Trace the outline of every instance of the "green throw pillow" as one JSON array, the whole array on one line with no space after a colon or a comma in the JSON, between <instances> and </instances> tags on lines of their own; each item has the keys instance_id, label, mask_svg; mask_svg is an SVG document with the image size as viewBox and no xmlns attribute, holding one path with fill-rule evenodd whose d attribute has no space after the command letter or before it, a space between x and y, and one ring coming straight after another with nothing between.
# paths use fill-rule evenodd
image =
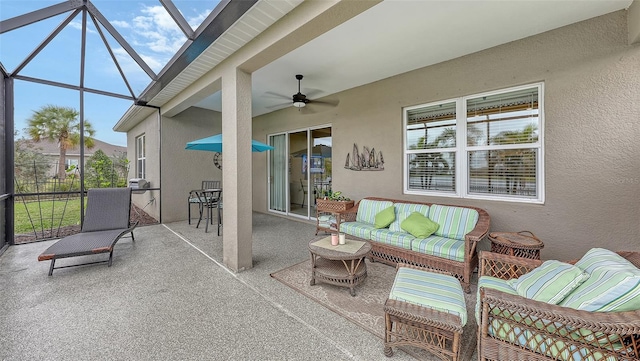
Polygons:
<instances>
[{"instance_id":1,"label":"green throw pillow","mask_svg":"<svg viewBox=\"0 0 640 361\"><path fill-rule=\"evenodd\" d=\"M375 220L374 227L378 229L388 227L395 219L395 209L393 205L379 212L375 216Z\"/></svg>"},{"instance_id":2,"label":"green throw pillow","mask_svg":"<svg viewBox=\"0 0 640 361\"><path fill-rule=\"evenodd\" d=\"M427 238L436 231L439 227L439 225L423 215L417 212L412 212L401 224L401 228L411 234L417 238Z\"/></svg>"},{"instance_id":3,"label":"green throw pillow","mask_svg":"<svg viewBox=\"0 0 640 361\"><path fill-rule=\"evenodd\" d=\"M531 299L552 304L558 304L568 295L579 286L587 279L588 275L579 268L573 265L554 260L548 260L538 267L516 279L509 280L509 283L517 292L521 296Z\"/></svg>"}]
</instances>

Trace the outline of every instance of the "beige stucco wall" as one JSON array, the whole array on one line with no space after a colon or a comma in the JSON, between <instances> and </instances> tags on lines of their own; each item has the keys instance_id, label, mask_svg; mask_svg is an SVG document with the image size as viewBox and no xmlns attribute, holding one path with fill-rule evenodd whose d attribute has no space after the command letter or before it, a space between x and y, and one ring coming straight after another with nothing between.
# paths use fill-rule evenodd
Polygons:
<instances>
[{"instance_id":1,"label":"beige stucco wall","mask_svg":"<svg viewBox=\"0 0 640 361\"><path fill-rule=\"evenodd\" d=\"M640 45L628 45L626 11L620 11L443 63L410 72L334 95L340 99L339 107L309 116L290 108L255 118L253 125L254 139L265 140L268 134L322 124L333 124L333 188L354 199L370 196L378 196L484 207L492 217L492 231L532 231L546 243L542 258L570 259L580 256L589 248L599 246L615 250L638 249L640 242L640 107ZM544 82L546 202L542 205L499 201L484 201L468 199L408 196L402 194L402 107L457 97L540 81ZM355 143L384 152L385 170L380 172L355 172L340 167ZM266 159L257 163L254 158L254 211L267 212Z\"/></svg>"},{"instance_id":2,"label":"beige stucco wall","mask_svg":"<svg viewBox=\"0 0 640 361\"><path fill-rule=\"evenodd\" d=\"M150 184L150 188L160 188L160 179L159 154L160 144L158 135L159 131L158 113L154 112L133 128L127 134L127 156L130 162L129 175L129 179L133 178L137 178L136 142L136 138L144 134L145 136L145 160L146 164L145 169L146 173L145 178ZM160 220L160 191L156 190L151 190L143 193L136 193L132 194L132 202L147 213L156 219Z\"/></svg>"},{"instance_id":3,"label":"beige stucco wall","mask_svg":"<svg viewBox=\"0 0 640 361\"><path fill-rule=\"evenodd\" d=\"M222 173L213 163L213 152L188 150L184 149L187 142L217 134L221 132L221 113L193 107L173 117L162 117L162 175L163 179L162 188L162 222L170 222L187 219L187 200L190 190L201 188L202 180L222 180ZM195 207L192 208L192 218L197 211Z\"/></svg>"}]
</instances>

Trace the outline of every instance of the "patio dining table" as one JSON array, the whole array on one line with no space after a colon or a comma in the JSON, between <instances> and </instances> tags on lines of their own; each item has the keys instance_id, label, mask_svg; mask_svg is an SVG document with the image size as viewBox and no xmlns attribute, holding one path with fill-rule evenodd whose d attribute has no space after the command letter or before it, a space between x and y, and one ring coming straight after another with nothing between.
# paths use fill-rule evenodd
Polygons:
<instances>
[{"instance_id":1,"label":"patio dining table","mask_svg":"<svg viewBox=\"0 0 640 361\"><path fill-rule=\"evenodd\" d=\"M218 237L220 234L220 228L222 225L222 217L221 213L222 205L222 188L211 188L207 189L201 189L191 190L191 194L194 194L200 201L200 216L196 228L198 228L202 219L203 214L206 208L205 233L207 233L209 223L212 222L212 209L217 209L218 227Z\"/></svg>"}]
</instances>

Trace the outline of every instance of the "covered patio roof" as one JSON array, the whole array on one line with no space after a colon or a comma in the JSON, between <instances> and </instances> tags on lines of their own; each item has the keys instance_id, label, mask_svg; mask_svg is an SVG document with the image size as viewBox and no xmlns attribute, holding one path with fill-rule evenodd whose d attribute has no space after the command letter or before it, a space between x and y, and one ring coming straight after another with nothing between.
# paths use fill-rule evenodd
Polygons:
<instances>
[{"instance_id":1,"label":"covered patio roof","mask_svg":"<svg viewBox=\"0 0 640 361\"><path fill-rule=\"evenodd\" d=\"M578 7L572 1L528 1L506 2L501 1L461 2L431 1L370 1L368 5L346 10L344 2L338 1L326 10L341 8L342 19L329 21L316 18L317 25L312 34L302 24L296 32L266 48L262 55L246 62L243 69L252 73L252 115L257 116L292 105L285 100L296 91L295 73L305 75L302 84L303 93L310 93L319 98L419 68L442 62L594 17L629 7L634 0L582 1ZM180 63L172 64L167 72L176 76L153 84L141 96L147 106L161 107L164 115L173 116L191 106L221 111L220 85L195 86L200 78L215 68L242 46L257 36L288 13L295 17L311 5L299 1L287 2L274 2L259 0L228 31L213 40L202 53L188 64ZM124 132L154 111L133 105L113 128ZM630 43L640 39L639 25L630 24Z\"/></svg>"}]
</instances>

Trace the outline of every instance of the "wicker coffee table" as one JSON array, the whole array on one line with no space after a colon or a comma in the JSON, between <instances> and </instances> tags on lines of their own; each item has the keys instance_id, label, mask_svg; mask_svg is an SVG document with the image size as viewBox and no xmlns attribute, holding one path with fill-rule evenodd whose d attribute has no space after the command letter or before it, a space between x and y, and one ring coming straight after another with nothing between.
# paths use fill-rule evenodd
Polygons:
<instances>
[{"instance_id":1,"label":"wicker coffee table","mask_svg":"<svg viewBox=\"0 0 640 361\"><path fill-rule=\"evenodd\" d=\"M308 247L310 252L312 272L310 285L315 285L317 281L339 286L350 288L351 295L355 297L355 286L359 285L367 276L367 271L365 258L371 250L371 246L369 242L362 242L351 239L347 236L345 245L332 246L326 248L313 243L331 238L329 236L323 236L314 238L310 241ZM356 249L358 244L357 242L363 243L359 249Z\"/></svg>"}]
</instances>

